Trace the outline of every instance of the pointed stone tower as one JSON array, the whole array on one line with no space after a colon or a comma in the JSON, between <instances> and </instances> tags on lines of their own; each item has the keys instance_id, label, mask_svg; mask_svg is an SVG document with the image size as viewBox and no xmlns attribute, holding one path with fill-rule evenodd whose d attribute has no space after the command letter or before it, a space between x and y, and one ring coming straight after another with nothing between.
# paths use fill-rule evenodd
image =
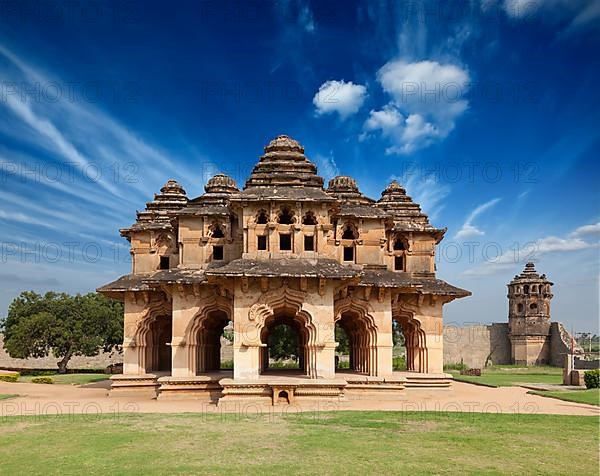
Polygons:
<instances>
[{"instance_id":1,"label":"pointed stone tower","mask_svg":"<svg viewBox=\"0 0 600 476\"><path fill-rule=\"evenodd\" d=\"M508 285L509 313L509 336L511 344L511 358L513 364L526 365L550 364L551 358L550 333L551 329L550 314L550 301L553 296L551 288L553 283L548 280L544 274L540 276L536 271L533 263L529 262L522 273L516 276Z\"/></svg>"}]
</instances>

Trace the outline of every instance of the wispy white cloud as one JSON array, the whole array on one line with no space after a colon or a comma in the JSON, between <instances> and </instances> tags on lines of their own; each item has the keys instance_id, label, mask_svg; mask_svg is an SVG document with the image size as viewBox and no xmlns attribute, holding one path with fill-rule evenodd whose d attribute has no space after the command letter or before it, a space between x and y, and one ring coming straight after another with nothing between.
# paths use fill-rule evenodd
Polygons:
<instances>
[{"instance_id":1,"label":"wispy white cloud","mask_svg":"<svg viewBox=\"0 0 600 476\"><path fill-rule=\"evenodd\" d=\"M594 224L586 225L579 227L568 235L572 238L581 238L588 237L593 238L600 239L600 222Z\"/></svg>"},{"instance_id":2,"label":"wispy white cloud","mask_svg":"<svg viewBox=\"0 0 600 476\"><path fill-rule=\"evenodd\" d=\"M415 203L418 203L422 209L429 217L432 221L436 220L445 206L445 199L451 192L451 186L438 182L434 177L430 175L426 177L420 177L414 174L410 174L406 177L392 175L389 180L396 180L404 186L409 196L411 196Z\"/></svg>"},{"instance_id":3,"label":"wispy white cloud","mask_svg":"<svg viewBox=\"0 0 600 476\"><path fill-rule=\"evenodd\" d=\"M313 98L313 103L316 109L316 113L320 115L332 113L338 113L340 118L343 120L357 112L362 107L367 95L367 90L365 86L342 80L329 80L322 84Z\"/></svg>"},{"instance_id":4,"label":"wispy white cloud","mask_svg":"<svg viewBox=\"0 0 600 476\"><path fill-rule=\"evenodd\" d=\"M328 155L316 154L315 153L314 160L318 168L319 175L323 177L325 181L325 183L332 178L336 176L340 175L339 169L335 160L333 152Z\"/></svg>"},{"instance_id":5,"label":"wispy white cloud","mask_svg":"<svg viewBox=\"0 0 600 476\"><path fill-rule=\"evenodd\" d=\"M597 26L600 21L600 2L591 0L480 0L481 7L486 13L493 9L502 11L510 18L516 21L529 22L535 19L551 23L566 22L567 26L564 32L571 32L591 26Z\"/></svg>"},{"instance_id":6,"label":"wispy white cloud","mask_svg":"<svg viewBox=\"0 0 600 476\"><path fill-rule=\"evenodd\" d=\"M582 236L597 235L600 228L600 223L595 224L584 225L568 233L566 237L547 236L528 243L523 244L516 250L511 248L495 259L488 260L473 268L466 270L462 275L472 277L491 275L504 272L515 267L518 264L525 260L534 260L544 255L559 253L580 251L599 247L600 243L596 240L592 241L584 240Z\"/></svg>"},{"instance_id":7,"label":"wispy white cloud","mask_svg":"<svg viewBox=\"0 0 600 476\"><path fill-rule=\"evenodd\" d=\"M486 233L473 224L476 218L497 204L502 198L495 198L484 203L476 207L469 215L460 230L455 234L454 238L460 240L471 238L478 236L482 236Z\"/></svg>"}]
</instances>

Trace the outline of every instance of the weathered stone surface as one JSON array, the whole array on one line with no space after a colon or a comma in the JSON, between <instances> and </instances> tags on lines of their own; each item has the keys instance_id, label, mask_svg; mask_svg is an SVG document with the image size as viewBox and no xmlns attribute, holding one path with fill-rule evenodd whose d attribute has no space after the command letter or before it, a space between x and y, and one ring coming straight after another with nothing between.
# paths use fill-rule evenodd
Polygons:
<instances>
[{"instance_id":1,"label":"weathered stone surface","mask_svg":"<svg viewBox=\"0 0 600 476\"><path fill-rule=\"evenodd\" d=\"M345 379L333 387L317 383L337 378L335 326L342 326L352 342L349 361L354 375L370 377L384 383L370 383L366 394L402 393L405 386L392 371L392 322L396 321L406 337L408 371L419 376L406 377L406 387L448 388L451 380L443 371L442 307L445 303L471 294L435 277L435 249L445 231L434 227L396 181L387 186L378 202L361 193L354 178L342 176L330 180L327 190L313 163L305 156L303 147L295 140L283 134L270 141L241 191L230 177L219 173L209 180L202 195L189 200L180 184L170 180L138 216L135 224L121 233L131 242L132 273L97 289L124 302L124 377L113 382L120 393L129 387L157 392L160 397L186 394L214 398L221 390L212 379L209 386L204 378L219 371L223 358L221 337L227 327L232 333L233 380L222 384L222 398L278 400L344 398ZM297 336L300 372L291 382L257 383L269 370L269 337L278 325L288 325Z\"/></svg>"}]
</instances>

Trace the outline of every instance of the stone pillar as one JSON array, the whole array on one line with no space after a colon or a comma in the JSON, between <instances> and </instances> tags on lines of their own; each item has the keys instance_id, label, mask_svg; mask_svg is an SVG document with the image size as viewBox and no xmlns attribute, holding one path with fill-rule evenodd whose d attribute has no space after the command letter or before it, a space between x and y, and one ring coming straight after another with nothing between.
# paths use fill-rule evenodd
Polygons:
<instances>
[{"instance_id":1,"label":"stone pillar","mask_svg":"<svg viewBox=\"0 0 600 476\"><path fill-rule=\"evenodd\" d=\"M376 359L372 374L378 376L390 376L393 372L393 348L392 325L392 319L391 298L388 292L384 292L381 301L379 297L371 298L371 304L373 308L373 318L377 328Z\"/></svg>"},{"instance_id":2,"label":"stone pillar","mask_svg":"<svg viewBox=\"0 0 600 476\"><path fill-rule=\"evenodd\" d=\"M172 337L171 347L172 345L172 376L177 377L186 377L194 375L194 371L191 367L192 360L190 354L190 349L194 348L193 343L185 341L190 336L186 336L186 332L189 328L194 318L200 310L197 300L192 291L185 286L180 285L173 293Z\"/></svg>"},{"instance_id":3,"label":"stone pillar","mask_svg":"<svg viewBox=\"0 0 600 476\"><path fill-rule=\"evenodd\" d=\"M145 349L145 342L139 342L135 339L139 324L146 312L146 304L142 302L138 303L135 293L131 292L126 292L124 302L124 330L123 353L123 375L144 375L146 372L141 356Z\"/></svg>"}]
</instances>

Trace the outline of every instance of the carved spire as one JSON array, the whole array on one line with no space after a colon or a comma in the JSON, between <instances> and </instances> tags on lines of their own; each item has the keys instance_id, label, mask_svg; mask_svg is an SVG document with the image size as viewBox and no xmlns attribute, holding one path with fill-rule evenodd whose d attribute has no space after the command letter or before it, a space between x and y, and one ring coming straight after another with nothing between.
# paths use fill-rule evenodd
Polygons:
<instances>
[{"instance_id":1,"label":"carved spire","mask_svg":"<svg viewBox=\"0 0 600 476\"><path fill-rule=\"evenodd\" d=\"M279 135L264 148L264 154L254 168L245 185L245 189L250 187L271 186L281 185L286 186L323 187L323 179L317 175L317 167L305 157L303 147L295 140L286 135Z\"/></svg>"}]
</instances>

